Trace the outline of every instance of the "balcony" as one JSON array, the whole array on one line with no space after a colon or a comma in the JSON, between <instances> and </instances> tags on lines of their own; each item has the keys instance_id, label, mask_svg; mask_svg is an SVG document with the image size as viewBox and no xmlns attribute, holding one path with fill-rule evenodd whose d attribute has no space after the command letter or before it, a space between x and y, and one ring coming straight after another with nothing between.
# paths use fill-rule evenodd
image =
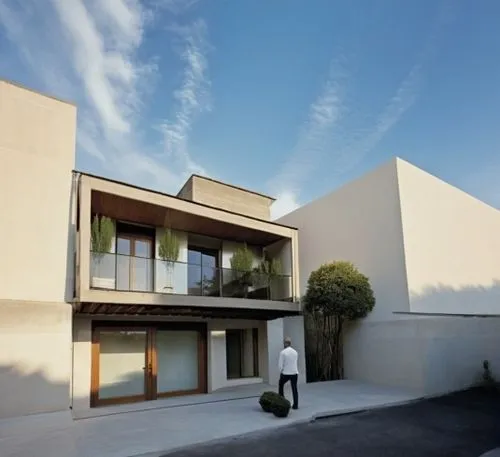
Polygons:
<instances>
[{"instance_id":1,"label":"balcony","mask_svg":"<svg viewBox=\"0 0 500 457\"><path fill-rule=\"evenodd\" d=\"M227 268L215 267L201 263L179 262L166 262L159 259L111 253L99 254L90 252L90 289L177 295L182 295L202 297L243 298L256 300L293 301L293 285L291 275L276 275L271 277L257 271L249 272L242 272Z\"/></svg>"}]
</instances>

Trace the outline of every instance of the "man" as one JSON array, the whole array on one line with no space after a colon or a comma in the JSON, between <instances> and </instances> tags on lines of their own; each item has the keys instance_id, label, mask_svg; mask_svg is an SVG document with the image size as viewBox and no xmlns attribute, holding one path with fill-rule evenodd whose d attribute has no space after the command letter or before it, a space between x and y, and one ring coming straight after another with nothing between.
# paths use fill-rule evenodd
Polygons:
<instances>
[{"instance_id":1,"label":"man","mask_svg":"<svg viewBox=\"0 0 500 457\"><path fill-rule=\"evenodd\" d=\"M279 386L279 395L284 396L284 386L289 380L291 383L293 398L293 402L292 409L297 410L298 408L298 391L297 387L298 375L298 354L296 350L291 347L291 339L287 337L284 341L284 349L280 352L279 359L279 369L280 373Z\"/></svg>"}]
</instances>

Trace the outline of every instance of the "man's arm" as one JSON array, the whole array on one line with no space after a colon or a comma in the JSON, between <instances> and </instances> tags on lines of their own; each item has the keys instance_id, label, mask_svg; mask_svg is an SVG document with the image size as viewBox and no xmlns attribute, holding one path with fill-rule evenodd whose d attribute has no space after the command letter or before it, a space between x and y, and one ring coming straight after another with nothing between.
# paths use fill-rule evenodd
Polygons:
<instances>
[{"instance_id":1,"label":"man's arm","mask_svg":"<svg viewBox=\"0 0 500 457\"><path fill-rule=\"evenodd\" d=\"M284 356L283 351L281 351L279 357L278 366L280 375L282 373L284 364Z\"/></svg>"}]
</instances>

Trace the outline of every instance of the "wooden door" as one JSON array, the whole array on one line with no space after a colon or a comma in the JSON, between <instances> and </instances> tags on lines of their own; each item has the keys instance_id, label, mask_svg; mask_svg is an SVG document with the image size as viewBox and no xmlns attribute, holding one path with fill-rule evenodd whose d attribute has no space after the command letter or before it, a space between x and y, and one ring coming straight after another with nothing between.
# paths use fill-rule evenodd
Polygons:
<instances>
[{"instance_id":1,"label":"wooden door","mask_svg":"<svg viewBox=\"0 0 500 457\"><path fill-rule=\"evenodd\" d=\"M135 326L127 327L121 326L101 327L94 327L92 338L91 396L91 405L95 406L148 400L153 397L153 358L152 343L154 336L152 328Z\"/></svg>"}]
</instances>

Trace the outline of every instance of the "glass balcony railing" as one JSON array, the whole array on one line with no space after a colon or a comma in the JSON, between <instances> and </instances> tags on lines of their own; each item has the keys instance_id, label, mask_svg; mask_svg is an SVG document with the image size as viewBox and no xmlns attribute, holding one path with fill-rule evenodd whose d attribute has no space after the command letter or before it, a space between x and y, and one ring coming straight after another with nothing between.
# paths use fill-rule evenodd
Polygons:
<instances>
[{"instance_id":1,"label":"glass balcony railing","mask_svg":"<svg viewBox=\"0 0 500 457\"><path fill-rule=\"evenodd\" d=\"M111 253L101 254L91 252L90 267L90 288L97 289L174 294L217 297L260 299L265 300L292 301L292 277L288 275L269 276L259 272L241 272L226 268L217 268L212 266L192 264L181 262L167 262L157 259L130 256Z\"/></svg>"}]
</instances>

